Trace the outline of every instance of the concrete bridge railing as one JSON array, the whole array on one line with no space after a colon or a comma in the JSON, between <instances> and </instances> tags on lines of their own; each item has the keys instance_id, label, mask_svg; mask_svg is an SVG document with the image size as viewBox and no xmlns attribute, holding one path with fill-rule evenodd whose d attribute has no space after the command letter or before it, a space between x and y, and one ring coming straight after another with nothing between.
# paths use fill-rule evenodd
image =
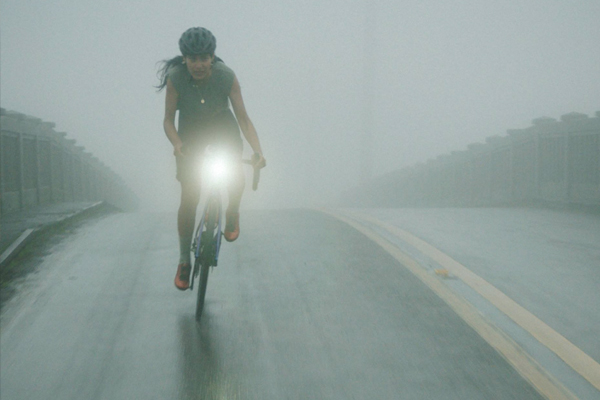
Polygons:
<instances>
[{"instance_id":1,"label":"concrete bridge railing","mask_svg":"<svg viewBox=\"0 0 600 400\"><path fill-rule=\"evenodd\" d=\"M466 150L439 156L435 159L376 178L367 184L343 193L342 203L347 206L375 206L379 207L428 206L442 207L447 206L469 207L545 203L600 206L600 111L593 117L578 113L572 113L561 116L560 121L546 117L533 120L530 128L508 130L507 135L490 137L483 143L470 144Z\"/></svg>"},{"instance_id":2,"label":"concrete bridge railing","mask_svg":"<svg viewBox=\"0 0 600 400\"><path fill-rule=\"evenodd\" d=\"M98 159L76 143L74 139L68 139L66 133L53 130L56 124L15 112L1 109L0 122L0 213L7 214L49 203L85 201L104 201L122 209L129 209L135 207L136 197L120 177Z\"/></svg>"}]
</instances>

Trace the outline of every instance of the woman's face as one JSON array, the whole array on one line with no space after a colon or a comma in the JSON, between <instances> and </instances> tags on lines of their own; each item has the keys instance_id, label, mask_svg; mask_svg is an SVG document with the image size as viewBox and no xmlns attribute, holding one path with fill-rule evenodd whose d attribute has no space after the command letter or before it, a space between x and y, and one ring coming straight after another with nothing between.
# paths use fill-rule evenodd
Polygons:
<instances>
[{"instance_id":1,"label":"woman's face","mask_svg":"<svg viewBox=\"0 0 600 400\"><path fill-rule=\"evenodd\" d=\"M207 78L210 76L212 63L214 59L214 55L206 54L199 55L194 55L184 56L184 60L187 67L188 71L194 80L202 80Z\"/></svg>"}]
</instances>

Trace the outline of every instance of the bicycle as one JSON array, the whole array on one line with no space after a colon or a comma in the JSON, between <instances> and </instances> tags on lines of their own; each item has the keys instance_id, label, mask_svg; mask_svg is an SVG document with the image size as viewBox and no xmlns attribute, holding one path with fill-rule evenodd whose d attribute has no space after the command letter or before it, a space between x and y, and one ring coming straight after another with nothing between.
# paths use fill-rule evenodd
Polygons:
<instances>
[{"instance_id":1,"label":"bicycle","mask_svg":"<svg viewBox=\"0 0 600 400\"><path fill-rule=\"evenodd\" d=\"M199 322L202 315L207 286L210 267L217 267L219 254L221 244L223 211L221 195L221 185L215 185L214 180L221 178L226 167L222 159L217 158L213 155L209 155L204 165L209 167L209 174L213 176L213 181L209 183L208 195L201 218L195 232L191 250L194 254L195 258L193 269L190 279L190 290L193 290L195 278L199 277L197 295L195 319ZM257 190L261 170L256 165L260 158L259 154L254 154L251 160L242 160L242 163L252 165L254 170L253 175L253 191Z\"/></svg>"}]
</instances>

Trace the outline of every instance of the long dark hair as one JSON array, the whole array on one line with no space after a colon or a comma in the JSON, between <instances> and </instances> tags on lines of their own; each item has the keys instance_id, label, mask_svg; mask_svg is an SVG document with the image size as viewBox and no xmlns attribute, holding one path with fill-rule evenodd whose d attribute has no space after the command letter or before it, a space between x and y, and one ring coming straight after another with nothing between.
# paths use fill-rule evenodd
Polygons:
<instances>
[{"instance_id":1,"label":"long dark hair","mask_svg":"<svg viewBox=\"0 0 600 400\"><path fill-rule=\"evenodd\" d=\"M157 73L160 83L159 85L155 86L159 92L166 87L168 78L167 75L170 68L183 64L184 57L180 55L169 59L163 60L158 63L161 65ZM225 62L219 57L215 56L214 63L219 62Z\"/></svg>"}]
</instances>

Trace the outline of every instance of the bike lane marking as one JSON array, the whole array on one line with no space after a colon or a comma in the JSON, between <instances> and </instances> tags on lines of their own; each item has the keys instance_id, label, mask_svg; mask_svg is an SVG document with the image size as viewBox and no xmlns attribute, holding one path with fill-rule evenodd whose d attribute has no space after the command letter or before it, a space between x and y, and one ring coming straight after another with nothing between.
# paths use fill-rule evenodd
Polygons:
<instances>
[{"instance_id":1,"label":"bike lane marking","mask_svg":"<svg viewBox=\"0 0 600 400\"><path fill-rule=\"evenodd\" d=\"M348 224L366 236L386 251L431 289L489 344L505 358L515 369L524 378L541 394L550 400L574 400L579 399L553 376L549 373L522 348L512 339L482 315L473 305L453 291L437 278L429 274L420 264L389 241L357 220L328 209L318 209L322 212ZM395 229L399 229L362 214L352 213L358 218L364 217L363 221L369 221L396 235ZM440 265L446 266L447 261L444 257L459 264L443 253L424 242L419 244L427 251L436 250L439 254L431 253L444 261ZM406 232L407 238L420 240ZM458 277L462 279L454 270L448 269ZM485 287L483 279L479 278L482 282L477 282ZM396 228L391 231L387 229ZM422 244L428 245L430 249Z\"/></svg>"}]
</instances>

